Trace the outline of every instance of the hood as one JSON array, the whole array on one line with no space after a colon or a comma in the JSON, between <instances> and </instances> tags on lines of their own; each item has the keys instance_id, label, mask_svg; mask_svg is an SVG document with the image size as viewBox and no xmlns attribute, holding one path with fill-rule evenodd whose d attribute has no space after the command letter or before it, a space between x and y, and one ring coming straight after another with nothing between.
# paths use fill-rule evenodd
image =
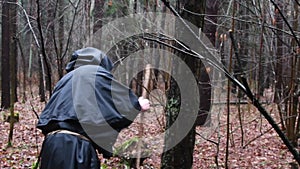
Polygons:
<instances>
[{"instance_id":1,"label":"hood","mask_svg":"<svg viewBox=\"0 0 300 169\"><path fill-rule=\"evenodd\" d=\"M112 62L103 52L98 49L92 47L88 47L86 48L80 49L74 52L71 57L70 61L65 68L67 72L69 72L81 66L86 65L98 65L104 68L109 71L111 71L113 67L113 63Z\"/></svg>"}]
</instances>

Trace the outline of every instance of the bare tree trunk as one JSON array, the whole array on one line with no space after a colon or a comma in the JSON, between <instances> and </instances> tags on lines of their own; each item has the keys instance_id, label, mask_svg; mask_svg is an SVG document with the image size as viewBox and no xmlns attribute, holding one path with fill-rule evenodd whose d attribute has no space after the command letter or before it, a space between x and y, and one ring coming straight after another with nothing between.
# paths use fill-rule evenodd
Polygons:
<instances>
[{"instance_id":1,"label":"bare tree trunk","mask_svg":"<svg viewBox=\"0 0 300 169\"><path fill-rule=\"evenodd\" d=\"M20 60L21 62L19 63L21 68L20 67L20 71L23 72L19 74L23 74L22 79L23 84L22 85L22 101L23 103L27 100L28 96L26 94L26 88L29 83L27 83L30 79L31 74L30 73L31 68L32 54L31 50L32 38L31 33L29 30L28 32L24 32L26 33L21 37L18 37L17 41L17 45L19 49L20 53ZM33 13L35 8L34 4L35 4L33 0L31 0L23 4L22 6L24 9L24 10L28 11L28 14L24 15L20 20L21 23L28 23L27 17L29 17L25 15L33 16L34 14Z\"/></svg>"},{"instance_id":2,"label":"bare tree trunk","mask_svg":"<svg viewBox=\"0 0 300 169\"><path fill-rule=\"evenodd\" d=\"M9 13L9 6L10 6L7 2L9 1L2 1L2 49L1 68L1 94L2 92L1 99L1 107L5 109L9 108L10 106L10 87L11 89L10 80L10 72L7 70L10 70L10 66L9 62L10 62L9 58L10 54L10 45L7 45L7 42L11 42L10 38L11 38L10 34L11 30L10 26L11 26L10 22Z\"/></svg>"},{"instance_id":3,"label":"bare tree trunk","mask_svg":"<svg viewBox=\"0 0 300 169\"><path fill-rule=\"evenodd\" d=\"M257 84L257 92L259 96L263 96L264 90L267 86L264 74L264 68L263 64L265 60L265 57L263 56L264 46L264 34L265 30L264 26L265 20L265 8L262 4L261 21L262 25L261 26L260 45L259 50L259 57L258 74L257 79L256 77L258 83Z\"/></svg>"},{"instance_id":4,"label":"bare tree trunk","mask_svg":"<svg viewBox=\"0 0 300 169\"><path fill-rule=\"evenodd\" d=\"M217 32L217 28L218 16L217 18L219 7L219 1L217 0L207 0L206 3L206 8L205 12L207 16L206 17L203 28L203 31L215 48L217 44L216 38L218 33ZM200 90L200 99L202 98L202 105L207 101L206 98L202 97L204 95L207 97L210 97L210 86L206 83L210 81L209 80L208 74L202 72L205 72L205 68L203 64L199 64L200 68L197 77L200 77L199 81L202 82L199 86ZM211 125L211 115L206 113L202 113L202 115L199 115L197 121L197 125L204 125L205 122L206 124L205 125ZM201 106L206 111L210 111L205 108L205 107L206 106ZM207 106L206 107L210 107L211 106Z\"/></svg>"},{"instance_id":5,"label":"bare tree trunk","mask_svg":"<svg viewBox=\"0 0 300 169\"><path fill-rule=\"evenodd\" d=\"M185 137L174 147L168 150L162 154L162 159L161 168L187 169L192 168L193 162L193 155L195 140L195 133L196 133L195 129L196 125L193 126ZM171 87L168 94L168 103L170 108L167 110L166 115L167 122L166 123L166 128L170 127L174 122L179 113L181 104L189 104L187 103L181 102L180 96L180 92L177 85L175 83L174 79L171 79ZM188 1L182 1L184 8L195 13L204 14L205 8L205 0L200 1L193 0ZM184 55L178 54L186 63L190 67L193 72L199 72L194 75L196 76L200 71L202 75L206 71L203 72L203 67L200 59L191 58ZM204 23L204 19L203 15L201 16L195 15L185 11L182 13L182 17L195 25L200 28L203 28ZM196 77L196 79L200 81L201 79L208 83L207 79L203 77ZM176 133L166 133L166 137L172 137L171 135L174 134L173 137L176 136ZM180 123L177 130L180 130L180 125L185 125ZM169 147L167 142L165 142L165 147ZM172 71L180 71L180 68L177 69ZM200 102L200 109L202 109L201 106L201 99ZM177 73L183 73L182 71ZM180 30L179 28L175 30ZM181 32L176 32L179 34ZM209 110L210 103L208 108ZM175 99L175 103L173 102ZM201 90L200 93L201 96Z\"/></svg>"},{"instance_id":6,"label":"bare tree trunk","mask_svg":"<svg viewBox=\"0 0 300 169\"><path fill-rule=\"evenodd\" d=\"M9 0L13 3L11 4L10 5L10 9L11 23L10 21L11 27L11 39L10 58L10 75L11 91L11 107L13 102L14 104L17 100L17 59L18 55L17 51L17 29L18 21L17 23L18 17L17 12L17 8L18 6L14 3L17 3L17 0Z\"/></svg>"},{"instance_id":7,"label":"bare tree trunk","mask_svg":"<svg viewBox=\"0 0 300 169\"><path fill-rule=\"evenodd\" d=\"M94 12L94 22L93 33L97 32L102 26L103 12L104 12L103 8L104 10L104 5L105 1L103 0L95 0L95 8L93 14ZM99 35L100 35L100 33L96 34Z\"/></svg>"},{"instance_id":8,"label":"bare tree trunk","mask_svg":"<svg viewBox=\"0 0 300 169\"><path fill-rule=\"evenodd\" d=\"M300 102L298 98L300 97L300 84L298 83L299 84L295 84L295 88L293 94L294 92L294 102L293 100L294 105L294 109L293 111L297 113L298 111L297 117L298 115L298 118L296 124L296 129L295 134L299 135L298 134L300 131ZM295 73L295 77L300 77L300 59L296 57L299 56L299 52L297 52L297 46L295 41L294 39L295 47L294 45L296 52L294 57L295 59L295 70L294 68ZM294 22L294 29L296 30L300 28L298 26L299 22L299 7L297 3L295 1L294 4L295 11ZM298 110L297 108L298 106Z\"/></svg>"},{"instance_id":9,"label":"bare tree trunk","mask_svg":"<svg viewBox=\"0 0 300 169\"><path fill-rule=\"evenodd\" d=\"M298 90L298 84L294 82L297 81L297 70L297 59L298 61L297 55L292 51L292 56L290 60L290 74L291 78L289 84L288 84L290 89L289 94L289 99L288 104L289 109L288 110L289 118L288 120L289 124L287 127L287 136L296 148L298 145L297 141L298 139L297 137L299 129L296 128L298 127L296 123L297 117L298 116L300 112L297 112L297 108L299 103L298 97L300 97L296 94ZM299 10L298 5L295 1L293 7L294 11L293 22L293 30L298 30L298 20ZM294 38L293 37L291 41L292 49L293 50L296 51L298 47Z\"/></svg>"},{"instance_id":10,"label":"bare tree trunk","mask_svg":"<svg viewBox=\"0 0 300 169\"><path fill-rule=\"evenodd\" d=\"M64 10L65 6L66 6L64 1L62 0L60 1L58 1L58 15L59 19L58 28L58 51L56 55L57 55L57 63L59 79L63 77L64 71L63 66L64 68L63 58L65 38L64 31L65 33L64 22ZM55 45L57 45L56 43Z\"/></svg>"},{"instance_id":11,"label":"bare tree trunk","mask_svg":"<svg viewBox=\"0 0 300 169\"><path fill-rule=\"evenodd\" d=\"M14 104L16 100L16 82L17 76L16 67L17 49L16 42L15 37L16 39L17 25L17 12L16 10L17 6L13 3L16 3L16 0L8 0L10 1L5 1L3 5L3 12L4 12L2 16L4 20L1 21L5 23L5 28L3 29L7 29L9 30L4 30L4 33L8 33L7 34L3 36L8 36L5 42L2 42L3 45L8 47L6 48L4 47L2 51L6 49L8 50L6 54L8 61L8 73L6 69L5 72L9 78L7 79L9 88L7 89L9 94L9 100L10 106L9 104L10 110L10 129L8 139L8 145L10 146L12 142L13 136L13 132L15 120L14 108ZM3 54L2 57L4 56ZM2 81L4 80L3 78Z\"/></svg>"},{"instance_id":12,"label":"bare tree trunk","mask_svg":"<svg viewBox=\"0 0 300 169\"><path fill-rule=\"evenodd\" d=\"M39 51L39 59L41 63L42 66L45 65L44 70L42 70L43 74L47 87L48 90L50 95L48 96L51 96L52 92L52 86L51 88L52 83L51 70L50 63L47 56L46 50L45 39L42 26L42 20L41 15L42 15L41 11L41 7L40 0L36 0L37 8L37 28L40 36L40 40L41 44ZM44 93L39 93L41 94L41 96L46 94ZM39 91L44 91L45 93L45 90L41 90ZM42 84L42 82L39 83ZM42 102L42 99L41 100Z\"/></svg>"},{"instance_id":13,"label":"bare tree trunk","mask_svg":"<svg viewBox=\"0 0 300 169\"><path fill-rule=\"evenodd\" d=\"M41 54L37 54L39 55L38 59L39 71L38 69L39 85L39 91L40 101L42 102L46 101L45 89L45 85L44 80L45 82L44 76L45 78L44 73L44 67L42 61Z\"/></svg>"},{"instance_id":14,"label":"bare tree trunk","mask_svg":"<svg viewBox=\"0 0 300 169\"><path fill-rule=\"evenodd\" d=\"M15 39L17 40L17 44L19 47L20 54L22 65L22 70L19 70L23 72L19 74L23 74L22 79L23 77L22 92L23 97L22 101L24 104L27 98L26 95L26 84L27 80L26 75L26 63L25 59L24 50L22 45L19 39Z\"/></svg>"},{"instance_id":15,"label":"bare tree trunk","mask_svg":"<svg viewBox=\"0 0 300 169\"><path fill-rule=\"evenodd\" d=\"M247 68L247 62L248 62L247 58L251 58L249 56L249 47L248 49L249 43L249 24L246 22L242 21L237 23L238 25L237 24L240 33L241 33L239 41L239 54L240 63L238 63L237 58L235 59L234 68L235 73L241 74L243 72L239 72L239 70L240 68L237 67L241 67L245 70L249 70ZM240 18L244 20L248 20L250 19L249 16L249 1L245 1L241 0L238 2L240 3L238 11L238 16L243 16ZM245 94L239 90L238 91L238 97L243 97L241 96Z\"/></svg>"},{"instance_id":16,"label":"bare tree trunk","mask_svg":"<svg viewBox=\"0 0 300 169\"><path fill-rule=\"evenodd\" d=\"M203 31L205 34L209 39L214 46L216 46L217 29L217 25L218 17L217 18L219 7L219 1L217 0L207 0L206 3L206 9L205 11L206 15L206 19L205 19Z\"/></svg>"},{"instance_id":17,"label":"bare tree trunk","mask_svg":"<svg viewBox=\"0 0 300 169\"><path fill-rule=\"evenodd\" d=\"M229 164L228 165L229 157L229 151L230 133L231 133L230 128L230 110L231 112L230 105L230 100L232 88L232 84L230 80L228 78L227 95L227 111L226 128L226 140L225 157L225 168L227 169ZM231 45L230 50L229 63L228 68L229 72L232 72L233 66L233 48L234 48L232 44ZM236 1L234 0L233 4L232 17L232 18L235 17L236 13ZM233 18L231 21L231 29L234 33L235 29L235 21Z\"/></svg>"},{"instance_id":18,"label":"bare tree trunk","mask_svg":"<svg viewBox=\"0 0 300 169\"><path fill-rule=\"evenodd\" d=\"M279 104L280 100L281 102L282 94L283 90L282 89L283 82L282 81L282 66L283 48L283 44L282 40L283 38L283 34L281 31L283 28L283 21L277 9L275 9L275 13L276 27L278 28L277 35L277 41L276 48L277 46L276 56L277 56L276 60L275 79L276 79L275 86L275 97L274 99L275 103ZM278 2L278 6L282 7L281 2Z\"/></svg>"}]
</instances>

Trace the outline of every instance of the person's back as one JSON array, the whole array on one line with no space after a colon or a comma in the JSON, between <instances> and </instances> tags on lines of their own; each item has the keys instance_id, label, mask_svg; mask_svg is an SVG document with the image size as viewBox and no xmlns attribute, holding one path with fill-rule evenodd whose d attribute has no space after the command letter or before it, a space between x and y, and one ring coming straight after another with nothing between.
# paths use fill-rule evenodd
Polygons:
<instances>
[{"instance_id":1,"label":"person's back","mask_svg":"<svg viewBox=\"0 0 300 169\"><path fill-rule=\"evenodd\" d=\"M46 106L41 115L37 126L43 133L46 137L44 141L41 153L41 168L99 168L100 164L95 149L97 149L107 157L111 156L111 148L114 143L119 131L129 125L141 109L144 110L149 109L149 101L144 103L142 109L138 99L131 91L128 87L118 83L113 77L110 72L113 66L111 61L107 57L107 56L97 49L93 48L85 48L75 52L72 57L66 69L68 73L58 82L49 101Z\"/></svg>"}]
</instances>

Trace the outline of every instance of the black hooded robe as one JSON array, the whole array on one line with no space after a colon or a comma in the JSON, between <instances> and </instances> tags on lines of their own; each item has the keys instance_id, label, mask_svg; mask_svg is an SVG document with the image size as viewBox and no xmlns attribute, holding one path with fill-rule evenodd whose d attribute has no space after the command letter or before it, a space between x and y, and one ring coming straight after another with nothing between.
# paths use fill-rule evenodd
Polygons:
<instances>
[{"instance_id":1,"label":"black hooded robe","mask_svg":"<svg viewBox=\"0 0 300 169\"><path fill-rule=\"evenodd\" d=\"M137 98L128 87L121 84L115 80L110 72L113 66L112 63L106 55L97 49L89 47L76 51L72 56L71 60L66 68L68 73L58 82L48 103L40 116L37 126L44 134L45 138L40 156L41 157L40 166L43 169L98 169L100 168L100 163L95 148L106 157L111 156L112 148L120 130L130 125L141 109ZM58 130L65 130L80 134L80 136L66 133L54 132Z\"/></svg>"}]
</instances>

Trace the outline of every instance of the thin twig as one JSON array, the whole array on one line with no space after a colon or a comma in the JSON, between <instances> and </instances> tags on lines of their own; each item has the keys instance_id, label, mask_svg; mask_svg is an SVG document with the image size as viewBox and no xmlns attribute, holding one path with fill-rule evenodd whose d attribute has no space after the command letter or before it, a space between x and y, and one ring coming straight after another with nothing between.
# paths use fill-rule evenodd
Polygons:
<instances>
[{"instance_id":1,"label":"thin twig","mask_svg":"<svg viewBox=\"0 0 300 169\"><path fill-rule=\"evenodd\" d=\"M256 140L261 137L265 134L272 130L274 128L272 127L268 129L259 135L249 141L244 145L241 147L244 149L250 144Z\"/></svg>"},{"instance_id":2,"label":"thin twig","mask_svg":"<svg viewBox=\"0 0 300 169\"><path fill-rule=\"evenodd\" d=\"M200 134L201 133L196 132L196 135L200 136L200 137L206 141L207 141L216 145L218 145L220 144L212 140L206 138Z\"/></svg>"}]
</instances>

